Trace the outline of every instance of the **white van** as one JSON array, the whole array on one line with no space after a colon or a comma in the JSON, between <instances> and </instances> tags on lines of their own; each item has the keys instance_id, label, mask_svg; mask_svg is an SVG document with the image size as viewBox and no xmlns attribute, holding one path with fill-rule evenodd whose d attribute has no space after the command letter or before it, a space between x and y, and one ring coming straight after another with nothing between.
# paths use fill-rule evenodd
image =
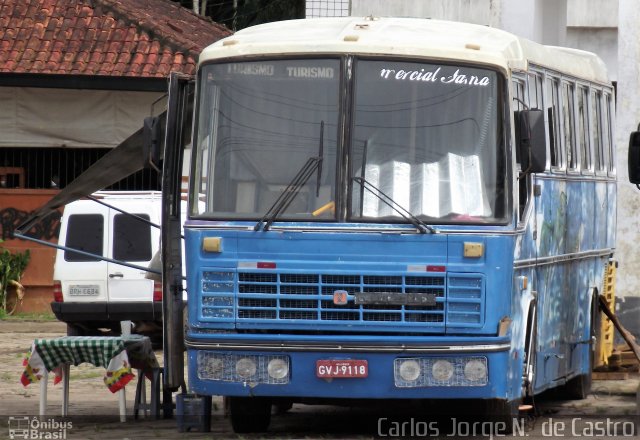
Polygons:
<instances>
[{"instance_id":1,"label":"white van","mask_svg":"<svg viewBox=\"0 0 640 440\"><path fill-rule=\"evenodd\" d=\"M91 335L109 331L119 334L121 321L132 321L136 332L160 331L162 327L162 292L161 283L145 277L146 271L100 260L90 256L68 250L57 249L54 271L54 302L50 303L57 319L67 323L68 335ZM160 229L92 200L78 200L65 206L61 222L59 245L146 268L158 249L160 238ZM161 192L97 192L93 196L114 207L159 225L161 217Z\"/></svg>"}]
</instances>

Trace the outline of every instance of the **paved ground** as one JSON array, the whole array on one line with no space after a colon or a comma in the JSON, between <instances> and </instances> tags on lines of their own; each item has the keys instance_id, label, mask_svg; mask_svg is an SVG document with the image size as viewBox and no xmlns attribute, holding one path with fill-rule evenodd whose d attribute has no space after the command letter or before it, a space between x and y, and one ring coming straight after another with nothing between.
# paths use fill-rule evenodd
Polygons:
<instances>
[{"instance_id":1,"label":"paved ground","mask_svg":"<svg viewBox=\"0 0 640 440\"><path fill-rule=\"evenodd\" d=\"M0 402L0 439L10 438L9 428L15 426L19 417L37 428L30 438L107 439L124 439L147 440L153 439L270 438L371 438L377 436L409 437L413 433L417 437L428 437L438 433L442 437L448 436L451 419L435 420L429 417L433 408L425 407L410 417L403 407L378 406L374 408L358 409L327 406L315 407L296 404L288 413L274 415L269 433L258 436L235 436L230 429L229 422L222 414L221 400L214 399L211 433L190 432L178 433L176 419L160 420L135 420L130 416L126 423L119 423L117 396L108 391L102 381L103 369L85 365L71 368L70 419L60 418L61 386L49 385L48 416L40 426L30 418L38 413L39 387L36 383L24 388L19 382L23 357L34 338L53 338L64 334L65 326L56 322L0 322ZM524 425L516 430L516 435L534 438L581 436L585 437L617 435L624 438L628 434L636 438L634 425L637 413L636 396L639 380L637 376L631 379L620 381L595 381L593 388L593 394L585 401L559 401L548 398L536 399L537 417L529 417ZM460 423L455 428L461 438L474 433L488 437L494 436L489 425ZM127 391L128 412L132 414L134 389L131 385ZM460 402L450 407L451 414L458 414Z\"/></svg>"}]
</instances>

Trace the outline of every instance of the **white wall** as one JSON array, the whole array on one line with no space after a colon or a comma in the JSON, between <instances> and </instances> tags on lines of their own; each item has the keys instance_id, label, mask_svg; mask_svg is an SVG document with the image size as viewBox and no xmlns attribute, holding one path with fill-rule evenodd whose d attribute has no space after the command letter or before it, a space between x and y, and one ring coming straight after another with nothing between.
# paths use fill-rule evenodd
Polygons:
<instances>
[{"instance_id":1,"label":"white wall","mask_svg":"<svg viewBox=\"0 0 640 440\"><path fill-rule=\"evenodd\" d=\"M613 80L617 80L617 24L618 4L617 0L430 0L351 0L351 15L358 16L374 15L383 16L405 16L460 21L497 27L542 44L572 47L596 53L603 59L609 68L610 75ZM308 4L315 0L307 0Z\"/></svg>"},{"instance_id":2,"label":"white wall","mask_svg":"<svg viewBox=\"0 0 640 440\"><path fill-rule=\"evenodd\" d=\"M628 183L627 156L628 142L630 132L636 130L640 121L640 76L637 71L640 64L640 6L637 0L619 0L618 41L618 73L617 110L617 131L616 135L618 159L618 197L617 258L620 262L616 295L640 298L640 250L637 245L640 241L640 229L638 220L640 216L640 193L635 186ZM637 314L635 320L637 324Z\"/></svg>"},{"instance_id":3,"label":"white wall","mask_svg":"<svg viewBox=\"0 0 640 440\"><path fill-rule=\"evenodd\" d=\"M460 21L485 25L493 25L498 24L500 0L435 0L351 0L351 16L366 16L370 15L385 16L408 17L429 18Z\"/></svg>"}]
</instances>

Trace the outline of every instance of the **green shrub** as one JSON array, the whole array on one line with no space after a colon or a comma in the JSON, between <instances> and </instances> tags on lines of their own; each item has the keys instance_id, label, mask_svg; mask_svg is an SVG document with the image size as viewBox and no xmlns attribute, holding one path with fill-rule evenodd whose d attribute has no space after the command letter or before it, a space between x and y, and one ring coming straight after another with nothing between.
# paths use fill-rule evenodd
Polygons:
<instances>
[{"instance_id":1,"label":"green shrub","mask_svg":"<svg viewBox=\"0 0 640 440\"><path fill-rule=\"evenodd\" d=\"M0 303L2 306L2 310L4 313L6 302L5 303L7 290L10 285L14 285L18 288L22 288L20 281L30 260L30 255L29 250L22 252L11 253L8 249L0 248Z\"/></svg>"}]
</instances>

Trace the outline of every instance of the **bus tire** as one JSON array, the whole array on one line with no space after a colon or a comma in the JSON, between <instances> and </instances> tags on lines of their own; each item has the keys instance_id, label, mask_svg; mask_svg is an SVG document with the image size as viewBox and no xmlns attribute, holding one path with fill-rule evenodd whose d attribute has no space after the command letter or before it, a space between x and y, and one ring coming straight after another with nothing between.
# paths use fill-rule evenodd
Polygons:
<instances>
[{"instance_id":1,"label":"bus tire","mask_svg":"<svg viewBox=\"0 0 640 440\"><path fill-rule=\"evenodd\" d=\"M587 373L579 375L569 380L562 388L561 398L569 400L582 400L588 397L591 391L592 383L592 373L595 361L594 352L594 347L591 342L588 346L589 354L589 358L588 363L589 367ZM600 320L598 302L598 292L596 290L593 296L591 308L591 320L589 334L592 341L595 335L595 329L599 327Z\"/></svg>"},{"instance_id":2,"label":"bus tire","mask_svg":"<svg viewBox=\"0 0 640 440\"><path fill-rule=\"evenodd\" d=\"M267 430L269 426L271 418L271 400L261 397L228 397L227 399L232 428L235 433L254 433L263 432Z\"/></svg>"},{"instance_id":3,"label":"bus tire","mask_svg":"<svg viewBox=\"0 0 640 440\"><path fill-rule=\"evenodd\" d=\"M561 397L568 400L582 400L586 398L590 394L592 381L591 372L586 374L582 374L571 379L565 384Z\"/></svg>"},{"instance_id":4,"label":"bus tire","mask_svg":"<svg viewBox=\"0 0 640 440\"><path fill-rule=\"evenodd\" d=\"M275 414L283 414L289 411L293 406L293 402L291 401L282 401L282 400L273 403L273 410Z\"/></svg>"},{"instance_id":5,"label":"bus tire","mask_svg":"<svg viewBox=\"0 0 640 440\"><path fill-rule=\"evenodd\" d=\"M485 406L485 413L488 420L494 423L495 430L501 434L506 435L510 434L513 432L515 424L518 423L519 413L519 409L521 401L520 399L511 400L497 399L491 399L486 401ZM499 423L504 423L503 427L496 426Z\"/></svg>"}]
</instances>

